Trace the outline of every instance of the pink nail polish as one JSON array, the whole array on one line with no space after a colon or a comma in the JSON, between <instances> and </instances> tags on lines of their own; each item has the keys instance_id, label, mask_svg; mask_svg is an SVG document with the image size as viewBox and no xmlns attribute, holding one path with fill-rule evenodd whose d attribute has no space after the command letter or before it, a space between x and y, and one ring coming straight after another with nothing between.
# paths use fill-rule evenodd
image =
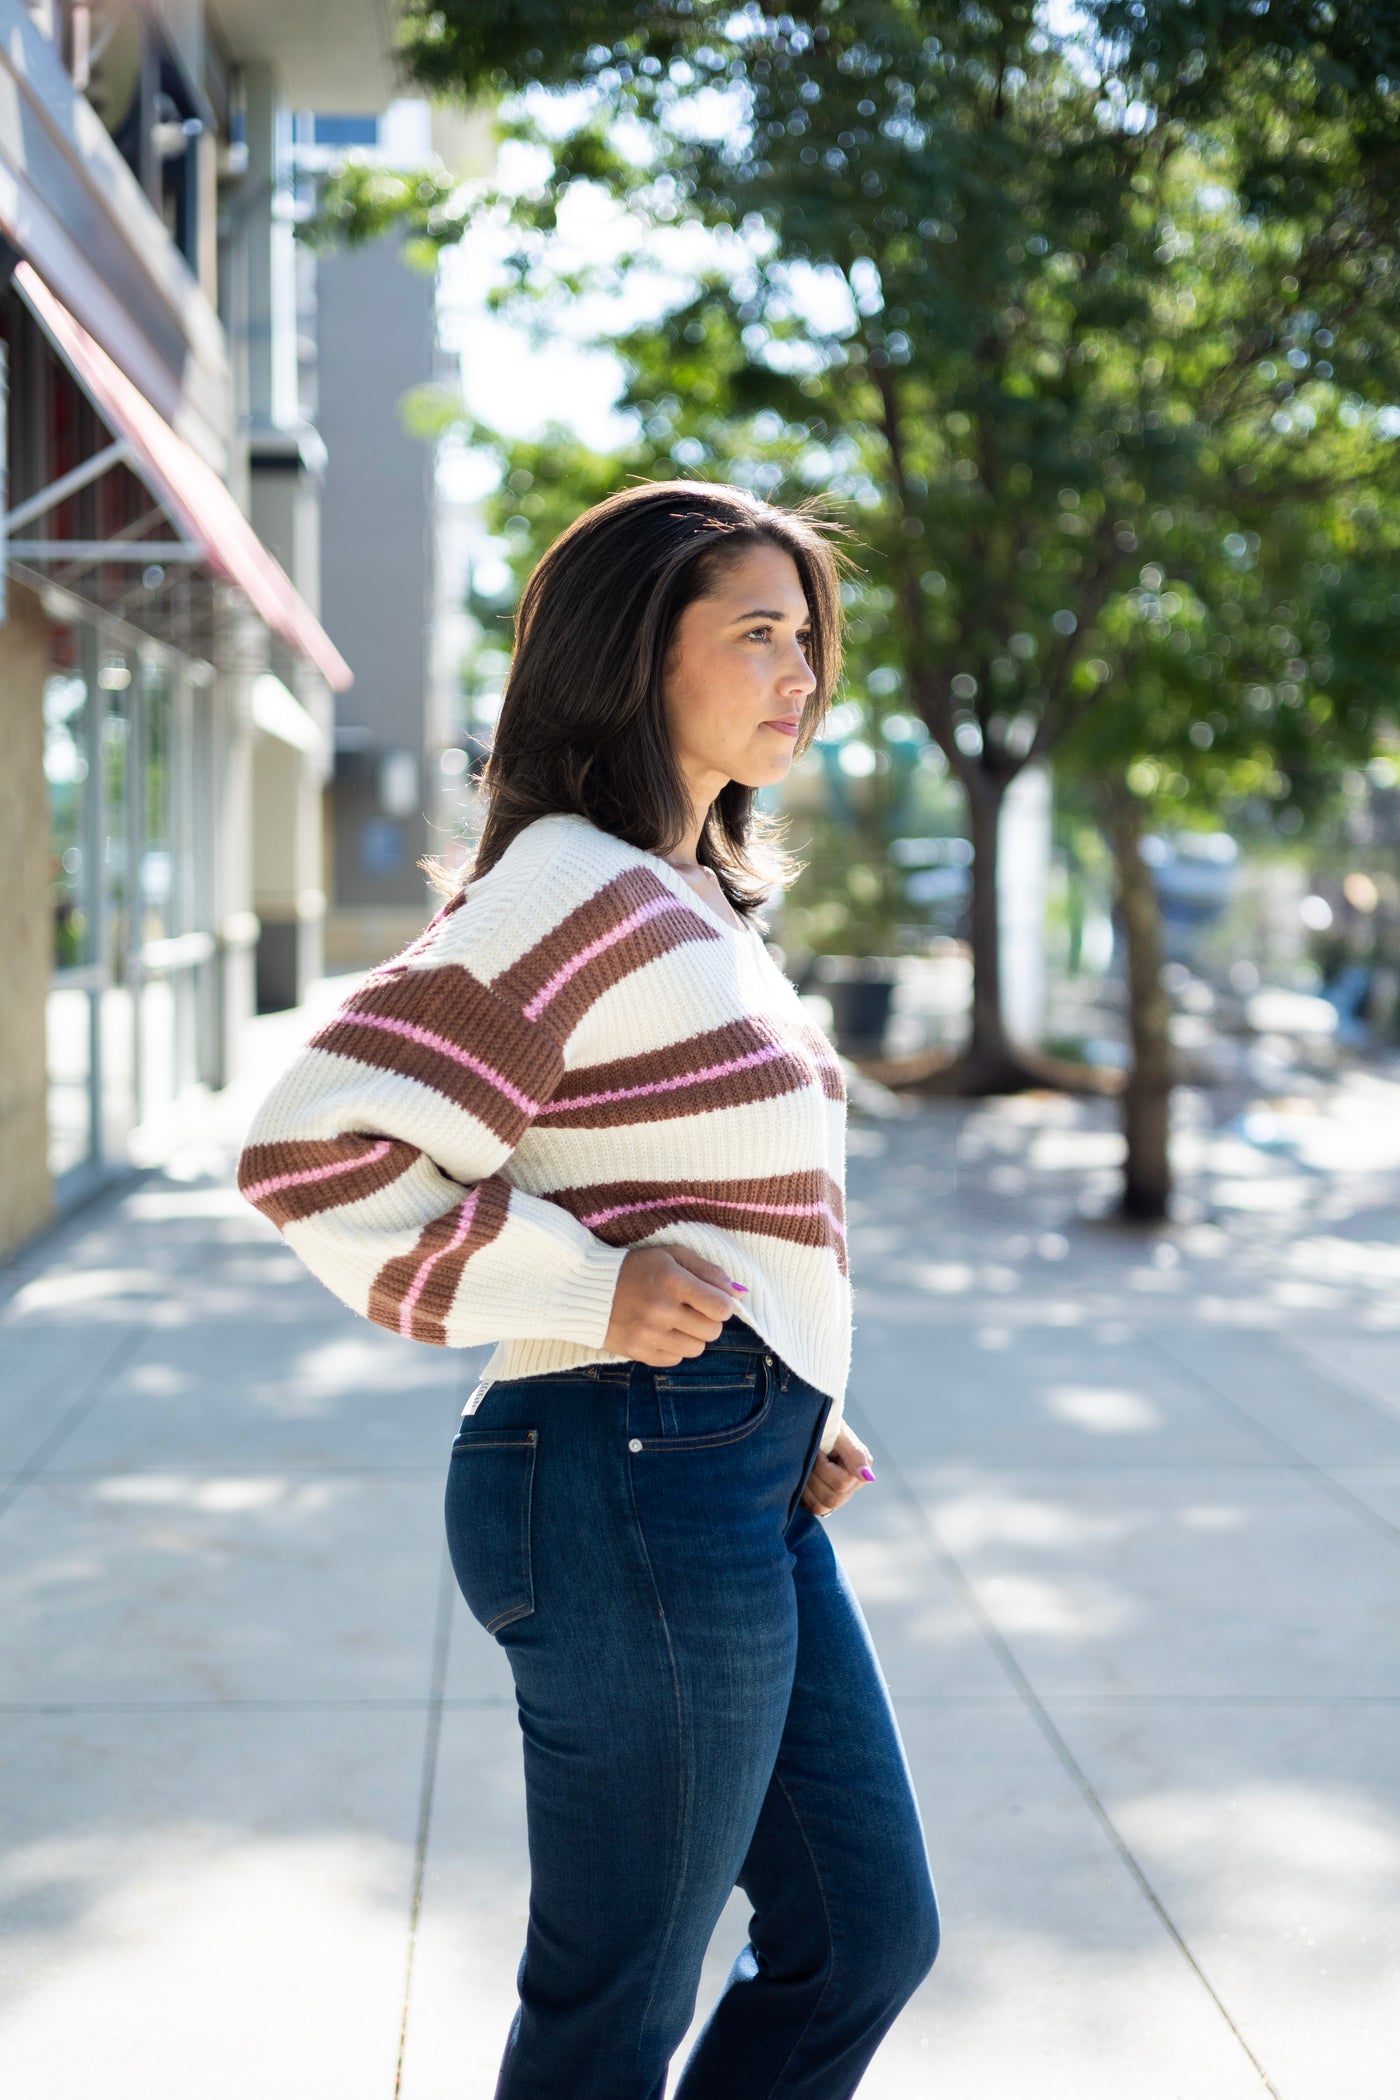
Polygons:
<instances>
[{"instance_id":1,"label":"pink nail polish","mask_svg":"<svg viewBox=\"0 0 1400 2100\"><path fill-rule=\"evenodd\" d=\"M874 1482L876 1478L874 1471L869 1466L862 1466L860 1470L861 1477L867 1481Z\"/></svg>"},{"instance_id":2,"label":"pink nail polish","mask_svg":"<svg viewBox=\"0 0 1400 2100\"><path fill-rule=\"evenodd\" d=\"M749 1287L737 1282L731 1280L729 1286L733 1291L741 1293L747 1294Z\"/></svg>"}]
</instances>

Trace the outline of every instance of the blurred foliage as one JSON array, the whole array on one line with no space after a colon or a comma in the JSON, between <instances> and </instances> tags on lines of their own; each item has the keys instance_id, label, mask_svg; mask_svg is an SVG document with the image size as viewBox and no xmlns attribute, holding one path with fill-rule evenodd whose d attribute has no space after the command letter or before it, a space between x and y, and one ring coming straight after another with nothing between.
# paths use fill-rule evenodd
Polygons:
<instances>
[{"instance_id":1,"label":"blurred foliage","mask_svg":"<svg viewBox=\"0 0 1400 2100\"><path fill-rule=\"evenodd\" d=\"M404 171L386 167L352 150L339 166L319 181L315 209L297 225L298 238L317 249L354 248L374 243L393 233L400 238L405 261L425 271L436 271L443 248L460 240L467 221L456 178L443 166Z\"/></svg>"},{"instance_id":2,"label":"blurred foliage","mask_svg":"<svg viewBox=\"0 0 1400 2100\"><path fill-rule=\"evenodd\" d=\"M1192 586L1151 569L1118 608L1125 627L1119 658L1121 687L1081 720L1060 746L1056 769L1061 791L1121 777L1143 804L1145 821L1160 828L1227 823L1242 838L1297 837L1327 817L1341 792L1347 769L1367 761L1395 714L1394 635L1400 597L1395 591L1400 514L1384 512L1365 551L1351 556L1354 537L1348 503L1343 499L1285 511L1243 575L1201 564ZM1228 665L1210 663L1212 639L1226 631L1231 644Z\"/></svg>"},{"instance_id":3,"label":"blurred foliage","mask_svg":"<svg viewBox=\"0 0 1400 2100\"><path fill-rule=\"evenodd\" d=\"M788 946L800 952L884 956L922 945L930 928L925 915L909 907L902 870L890 850L899 837L921 834L935 817L936 788L947 769L929 770L922 727L882 704L889 674L875 670L861 702L846 698L829 721L827 734L798 762L783 797L804 863L802 876L783 899L783 933Z\"/></svg>"},{"instance_id":4,"label":"blurred foliage","mask_svg":"<svg viewBox=\"0 0 1400 2100\"><path fill-rule=\"evenodd\" d=\"M679 54L690 36L697 11L687 4L637 6L634 0L400 0L398 27L399 57L409 78L435 95L471 95L490 88L499 92L530 83L568 84L610 52L615 39L622 39L625 47L639 35L639 18L647 18L646 40L649 50L665 38L667 21L675 20L671 49Z\"/></svg>"},{"instance_id":5,"label":"blurred foliage","mask_svg":"<svg viewBox=\"0 0 1400 2100\"><path fill-rule=\"evenodd\" d=\"M1400 251L1393 202L1400 152L1399 31L1393 6L1288 0L1097 0L1082 32L1052 37L1032 1L821 0L779 14L678 0L642 9L448 6L408 16L408 63L440 89L569 84L507 104L504 134L539 148L545 173L523 193L478 204L509 222L513 245L495 301L549 333L586 293L618 294L677 226L709 228L716 258L655 320L615 339L636 437L606 460L553 433L537 448L503 445L510 543L521 566L582 503L631 475L678 471L745 481L781 499L822 489L844 509L872 578L854 609L855 678L872 656L898 664L902 704L919 714L969 796L983 895L994 894L994 810L1020 766L1061 746L1076 768L1126 767L1159 804L1243 794L1265 812L1303 798L1371 735L1377 710L1391 704L1398 600L1391 590L1400 391ZM564 272L555 237L573 194L610 196L636 234L632 251ZM979 1024L996 1036L995 970L985 968Z\"/></svg>"}]
</instances>

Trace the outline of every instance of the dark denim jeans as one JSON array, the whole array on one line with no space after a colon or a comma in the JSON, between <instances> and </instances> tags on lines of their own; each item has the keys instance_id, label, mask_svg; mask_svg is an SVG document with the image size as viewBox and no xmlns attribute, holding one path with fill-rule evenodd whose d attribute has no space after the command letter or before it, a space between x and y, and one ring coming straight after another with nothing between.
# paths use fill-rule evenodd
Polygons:
<instances>
[{"instance_id":1,"label":"dark denim jeans","mask_svg":"<svg viewBox=\"0 0 1400 2100\"><path fill-rule=\"evenodd\" d=\"M748 1939L681 2075L673 2100L837 2100L854 2092L881 2039L936 1957L939 1919L911 1777L867 1626L822 1522L798 1506L829 1405L736 1317L702 1355L665 1371L625 1362L494 1384L459 1431L445 1506L452 1564L471 1613L507 1650L523 1736L532 1888L517 2011L506 2043L496 2100L661 2100L670 2059L693 2018L701 1963L718 1916L736 1883L753 1904Z\"/></svg>"}]
</instances>

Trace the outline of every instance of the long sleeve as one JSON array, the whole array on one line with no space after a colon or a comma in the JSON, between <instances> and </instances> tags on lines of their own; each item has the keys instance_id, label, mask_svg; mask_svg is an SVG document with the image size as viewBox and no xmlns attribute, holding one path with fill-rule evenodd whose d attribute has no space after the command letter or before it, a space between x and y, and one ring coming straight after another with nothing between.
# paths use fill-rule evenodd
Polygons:
<instances>
[{"instance_id":1,"label":"long sleeve","mask_svg":"<svg viewBox=\"0 0 1400 2100\"><path fill-rule=\"evenodd\" d=\"M502 1169L565 1075L559 1037L450 954L450 934L430 932L414 951L369 979L299 1053L254 1118L239 1164L240 1192L276 1224L304 1264L352 1308L387 1328L426 1342L455 1347L532 1336L601 1349L625 1247L608 1247L559 1204L514 1187Z\"/></svg>"}]
</instances>

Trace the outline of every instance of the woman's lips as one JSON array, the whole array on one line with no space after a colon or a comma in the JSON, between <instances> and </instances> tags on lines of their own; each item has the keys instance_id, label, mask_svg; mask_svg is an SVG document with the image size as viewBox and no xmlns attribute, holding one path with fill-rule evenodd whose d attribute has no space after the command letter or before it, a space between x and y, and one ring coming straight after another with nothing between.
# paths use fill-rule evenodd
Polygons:
<instances>
[{"instance_id":1,"label":"woman's lips","mask_svg":"<svg viewBox=\"0 0 1400 2100\"><path fill-rule=\"evenodd\" d=\"M800 721L771 720L761 725L771 728L788 737L796 739L800 726Z\"/></svg>"}]
</instances>

